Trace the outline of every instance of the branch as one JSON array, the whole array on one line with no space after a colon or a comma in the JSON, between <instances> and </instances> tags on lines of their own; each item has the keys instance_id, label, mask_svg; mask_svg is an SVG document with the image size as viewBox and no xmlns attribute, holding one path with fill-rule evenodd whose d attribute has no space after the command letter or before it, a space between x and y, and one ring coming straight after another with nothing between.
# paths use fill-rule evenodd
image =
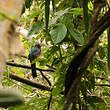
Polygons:
<instances>
[{"instance_id":1,"label":"branch","mask_svg":"<svg viewBox=\"0 0 110 110\"><path fill-rule=\"evenodd\" d=\"M9 73L9 76L10 78L20 82L31 86L39 89L44 90L51 91L52 89L52 88L39 84L34 82L20 77L16 75L11 73L10 75Z\"/></svg>"},{"instance_id":2,"label":"branch","mask_svg":"<svg viewBox=\"0 0 110 110\"><path fill-rule=\"evenodd\" d=\"M32 90L23 86L24 85L21 85L11 79L7 76L4 76L5 80L6 79L12 83L19 86L24 89L29 91L32 92Z\"/></svg>"},{"instance_id":3,"label":"branch","mask_svg":"<svg viewBox=\"0 0 110 110\"><path fill-rule=\"evenodd\" d=\"M65 102L63 110L69 110L72 104L72 106L75 106L76 102L76 100L78 93L80 85L81 78L84 73L84 72L88 65L92 57L96 51L97 47L97 41L99 37L103 32L106 29L110 26L110 10L109 8L108 12L106 12L102 18L98 21L97 22L95 26L95 28L89 37L90 38L87 44L79 54L75 56L73 60L71 62L69 68L67 72L68 73L71 73L73 78L72 83L73 84L69 86L71 86L66 96ZM69 75L67 74L68 76L66 77L69 77ZM71 69L72 68L74 69Z\"/></svg>"},{"instance_id":4,"label":"branch","mask_svg":"<svg viewBox=\"0 0 110 110\"><path fill-rule=\"evenodd\" d=\"M110 82L110 80L104 77L96 77L96 79L106 80L106 81Z\"/></svg>"},{"instance_id":5,"label":"branch","mask_svg":"<svg viewBox=\"0 0 110 110\"><path fill-rule=\"evenodd\" d=\"M56 70L56 68L47 64L46 66L53 69L54 70Z\"/></svg>"},{"instance_id":6,"label":"branch","mask_svg":"<svg viewBox=\"0 0 110 110\"><path fill-rule=\"evenodd\" d=\"M50 107L52 99L52 92L51 90L50 97L48 102L48 106L47 110L50 110Z\"/></svg>"},{"instance_id":7,"label":"branch","mask_svg":"<svg viewBox=\"0 0 110 110\"><path fill-rule=\"evenodd\" d=\"M7 65L17 67L28 69L31 69L31 67L27 65L23 65L11 62L6 62ZM50 72L54 72L54 70L44 69L36 68L36 70L41 71Z\"/></svg>"},{"instance_id":8,"label":"branch","mask_svg":"<svg viewBox=\"0 0 110 110\"><path fill-rule=\"evenodd\" d=\"M74 70L71 70L71 68L68 69L70 73L71 72L75 74L73 75L76 75L73 80L74 80L69 91L65 100L65 102L63 110L68 110L72 102L75 103L77 94L77 92L79 89L80 82L81 78L84 73L84 72L88 65L92 57L96 51L97 47L96 44L97 46L97 40L101 34L102 34L104 30L110 26L110 8L107 13L106 11L106 13L96 24L97 29L95 29L95 31L91 34L89 42L87 44L80 53L76 56L75 56L70 65L71 66L75 65L74 66L74 68L73 68ZM79 61L79 63L77 63L77 65L74 64Z\"/></svg>"},{"instance_id":9,"label":"branch","mask_svg":"<svg viewBox=\"0 0 110 110\"><path fill-rule=\"evenodd\" d=\"M62 64L62 52L60 47L59 45L59 49L60 61Z\"/></svg>"},{"instance_id":10,"label":"branch","mask_svg":"<svg viewBox=\"0 0 110 110\"><path fill-rule=\"evenodd\" d=\"M52 85L49 79L44 75L42 71L40 71L41 74L44 79L48 82L49 86L53 86Z\"/></svg>"},{"instance_id":11,"label":"branch","mask_svg":"<svg viewBox=\"0 0 110 110\"><path fill-rule=\"evenodd\" d=\"M105 86L110 87L110 84L97 84L94 86Z\"/></svg>"},{"instance_id":12,"label":"branch","mask_svg":"<svg viewBox=\"0 0 110 110\"><path fill-rule=\"evenodd\" d=\"M96 27L96 23L97 23L100 12L103 6L104 7L106 4L104 1L100 0L100 3L99 0L95 0L93 6L93 12L91 20L91 23L89 37L90 35L94 30L95 29L93 28L98 29L94 27ZM101 1L102 1L102 2L101 3Z\"/></svg>"}]
</instances>

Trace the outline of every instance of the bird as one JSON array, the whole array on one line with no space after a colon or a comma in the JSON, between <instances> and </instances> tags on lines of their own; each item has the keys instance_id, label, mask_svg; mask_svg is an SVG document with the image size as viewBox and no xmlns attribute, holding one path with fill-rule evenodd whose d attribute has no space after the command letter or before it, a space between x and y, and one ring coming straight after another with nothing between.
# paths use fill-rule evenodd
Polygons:
<instances>
[{"instance_id":1,"label":"bird","mask_svg":"<svg viewBox=\"0 0 110 110\"><path fill-rule=\"evenodd\" d=\"M41 48L40 44L37 44L33 47L32 48L29 53L28 58L28 60L30 60L31 67L32 75L33 78L37 77L36 67L36 63L32 61L34 61L39 55L40 57L41 52Z\"/></svg>"}]
</instances>

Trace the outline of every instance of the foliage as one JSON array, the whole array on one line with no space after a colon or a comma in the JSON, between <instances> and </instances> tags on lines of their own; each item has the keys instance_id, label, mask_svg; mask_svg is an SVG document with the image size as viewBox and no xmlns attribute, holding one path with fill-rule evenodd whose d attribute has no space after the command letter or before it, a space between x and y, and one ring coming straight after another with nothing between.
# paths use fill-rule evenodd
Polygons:
<instances>
[{"instance_id":1,"label":"foliage","mask_svg":"<svg viewBox=\"0 0 110 110\"><path fill-rule=\"evenodd\" d=\"M86 44L88 31L89 31L89 22L93 9L92 4L92 0L88 0L82 7L79 0L78 1L74 0L74 1L70 0L66 1L67 0L62 0L61 2L57 0L45 0L45 2L42 0L25 0L25 9L21 17L19 22L21 26L29 32L27 36L20 35L22 41L25 47L27 57L29 53L29 49L36 43L40 43L42 47L42 53L40 57L36 61L38 67L44 69L51 69L55 72L44 72L45 76L49 79L53 86L51 106L50 109L61 110L63 106L64 102L64 89L65 75L70 62L74 55L79 52L82 47ZM88 110L109 110L110 106L109 88L104 86L102 89L101 84L109 84L110 80L109 78L109 74L107 70L107 57L109 58L106 53L107 53L107 32L105 31L99 41L98 49L94 57L90 63L81 81L81 85L80 98L83 109L87 106ZM26 69L22 69L15 67L7 67L3 81L4 87L13 87L17 86L22 92L24 96L26 101L24 105L20 106L10 107L9 110L47 110L49 98L50 96L50 92L42 91L34 88L9 79L8 74L12 72L19 75L21 77L30 78L32 81L32 77L30 75L30 70ZM19 63L25 65L25 64L29 65L28 59L22 57L13 59L10 56L9 60L14 60L14 62ZM48 84L41 75L39 71L38 77L34 81L42 84L48 87ZM51 5L53 8L52 10Z\"/></svg>"}]
</instances>

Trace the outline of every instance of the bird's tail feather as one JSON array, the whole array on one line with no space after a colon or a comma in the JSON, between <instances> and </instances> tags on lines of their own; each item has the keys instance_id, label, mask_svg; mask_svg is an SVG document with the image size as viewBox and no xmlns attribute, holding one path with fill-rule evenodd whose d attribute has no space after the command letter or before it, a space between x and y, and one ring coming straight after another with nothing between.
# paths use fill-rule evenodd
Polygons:
<instances>
[{"instance_id":1,"label":"bird's tail feather","mask_svg":"<svg viewBox=\"0 0 110 110\"><path fill-rule=\"evenodd\" d=\"M34 62L32 65L31 63L32 72L32 76L33 78L37 77L36 66L36 64Z\"/></svg>"}]
</instances>

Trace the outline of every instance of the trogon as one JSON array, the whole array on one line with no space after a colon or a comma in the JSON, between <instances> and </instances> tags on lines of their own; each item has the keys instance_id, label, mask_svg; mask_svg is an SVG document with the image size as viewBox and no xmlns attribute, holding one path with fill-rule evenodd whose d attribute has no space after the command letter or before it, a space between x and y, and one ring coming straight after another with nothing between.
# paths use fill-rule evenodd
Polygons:
<instances>
[{"instance_id":1,"label":"trogon","mask_svg":"<svg viewBox=\"0 0 110 110\"><path fill-rule=\"evenodd\" d=\"M28 60L29 59L31 64L32 76L33 78L37 77L36 67L36 63L34 62L33 61L40 55L41 51L41 46L38 44L36 44L30 51L28 56Z\"/></svg>"}]
</instances>

